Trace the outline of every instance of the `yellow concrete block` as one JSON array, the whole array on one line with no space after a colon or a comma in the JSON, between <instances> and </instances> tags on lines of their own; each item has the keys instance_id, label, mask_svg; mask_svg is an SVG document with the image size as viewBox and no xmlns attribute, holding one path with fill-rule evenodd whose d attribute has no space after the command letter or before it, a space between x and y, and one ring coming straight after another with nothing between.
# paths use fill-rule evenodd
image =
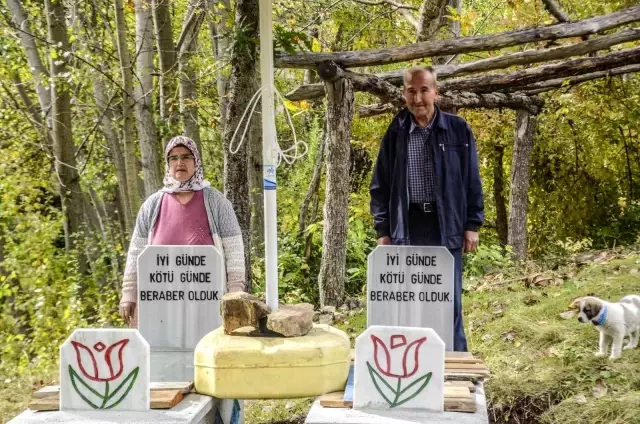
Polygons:
<instances>
[{"instance_id":1,"label":"yellow concrete block","mask_svg":"<svg viewBox=\"0 0 640 424\"><path fill-rule=\"evenodd\" d=\"M315 324L313 329L306 336L285 338L250 337L245 334L232 336L225 334L222 327L206 335L196 346L194 362L195 368L195 390L199 393L221 398L256 399L291 398L316 396L331 392L344 390L350 366L350 344L348 336L342 331L330 326Z\"/></svg>"}]
</instances>

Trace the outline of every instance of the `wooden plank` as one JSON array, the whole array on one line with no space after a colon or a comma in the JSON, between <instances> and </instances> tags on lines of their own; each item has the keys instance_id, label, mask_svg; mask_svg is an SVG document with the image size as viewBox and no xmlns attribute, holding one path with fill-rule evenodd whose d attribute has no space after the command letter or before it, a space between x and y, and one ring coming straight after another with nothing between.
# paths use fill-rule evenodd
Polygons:
<instances>
[{"instance_id":1,"label":"wooden plank","mask_svg":"<svg viewBox=\"0 0 640 424\"><path fill-rule=\"evenodd\" d=\"M459 412L476 412L476 403L474 395L473 397L467 390L467 396L447 396L445 388L444 407L444 411ZM327 408L350 408L353 406L353 402L344 402L344 392L335 392L331 393L328 393L320 397L320 406Z\"/></svg>"},{"instance_id":2,"label":"wooden plank","mask_svg":"<svg viewBox=\"0 0 640 424\"><path fill-rule=\"evenodd\" d=\"M450 397L455 397L470 398L471 396L469 389L467 387L457 386L453 386L445 385L444 388L444 394L445 398Z\"/></svg>"},{"instance_id":3,"label":"wooden plank","mask_svg":"<svg viewBox=\"0 0 640 424\"><path fill-rule=\"evenodd\" d=\"M474 393L476 389L475 385L470 381L445 381L445 386L460 386L465 387L469 389L470 393Z\"/></svg>"},{"instance_id":4,"label":"wooden plank","mask_svg":"<svg viewBox=\"0 0 640 424\"><path fill-rule=\"evenodd\" d=\"M183 394L178 390L159 390L151 392L151 409L169 409L173 407L179 403L183 398Z\"/></svg>"},{"instance_id":5,"label":"wooden plank","mask_svg":"<svg viewBox=\"0 0 640 424\"><path fill-rule=\"evenodd\" d=\"M464 352L446 351L445 354L445 360L449 359L462 358L473 358L473 354L470 352Z\"/></svg>"},{"instance_id":6,"label":"wooden plank","mask_svg":"<svg viewBox=\"0 0 640 424\"><path fill-rule=\"evenodd\" d=\"M186 386L182 386L182 389L166 390L160 390L157 388L151 391L151 409L169 409L178 404L182 400L184 395L181 390L185 390ZM59 409L59 391L42 398L35 398L29 405L29 409L37 411L50 411Z\"/></svg>"},{"instance_id":7,"label":"wooden plank","mask_svg":"<svg viewBox=\"0 0 640 424\"><path fill-rule=\"evenodd\" d=\"M151 382L150 387L151 391L166 390L179 390L182 394L186 394L192 391L194 384L193 382ZM43 387L37 391L31 396L36 399L40 399L52 396L59 396L60 389L59 385L52 385Z\"/></svg>"},{"instance_id":8,"label":"wooden plank","mask_svg":"<svg viewBox=\"0 0 640 424\"><path fill-rule=\"evenodd\" d=\"M484 364L464 363L445 363L445 370L454 369L459 369L472 370L475 372L476 370L489 372L489 371L488 367Z\"/></svg>"},{"instance_id":9,"label":"wooden plank","mask_svg":"<svg viewBox=\"0 0 640 424\"><path fill-rule=\"evenodd\" d=\"M490 372L488 370L468 369L450 368L446 368L445 371L445 375L450 374L465 374L483 376L487 377L490 376Z\"/></svg>"},{"instance_id":10,"label":"wooden plank","mask_svg":"<svg viewBox=\"0 0 640 424\"><path fill-rule=\"evenodd\" d=\"M54 411L59 409L59 397L55 394L50 396L42 398L35 399L31 401L28 407L30 410L39 411Z\"/></svg>"},{"instance_id":11,"label":"wooden plank","mask_svg":"<svg viewBox=\"0 0 640 424\"><path fill-rule=\"evenodd\" d=\"M482 359L473 357L445 357L445 363L484 363Z\"/></svg>"},{"instance_id":12,"label":"wooden plank","mask_svg":"<svg viewBox=\"0 0 640 424\"><path fill-rule=\"evenodd\" d=\"M34 393L33 396L36 399L40 399L52 396L59 396L59 393L60 389L59 385L55 385L51 386L47 386L43 387Z\"/></svg>"}]
</instances>

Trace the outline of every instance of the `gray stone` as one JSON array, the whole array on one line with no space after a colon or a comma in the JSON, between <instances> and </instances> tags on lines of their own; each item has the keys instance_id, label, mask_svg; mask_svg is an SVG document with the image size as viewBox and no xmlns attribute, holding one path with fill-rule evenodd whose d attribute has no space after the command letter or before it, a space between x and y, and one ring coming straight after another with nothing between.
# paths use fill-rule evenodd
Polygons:
<instances>
[{"instance_id":1,"label":"gray stone","mask_svg":"<svg viewBox=\"0 0 640 424\"><path fill-rule=\"evenodd\" d=\"M321 314L319 317L318 322L319 324L323 324L332 325L334 320L333 319L333 315L331 314Z\"/></svg>"},{"instance_id":2,"label":"gray stone","mask_svg":"<svg viewBox=\"0 0 640 424\"><path fill-rule=\"evenodd\" d=\"M335 313L336 311L336 307L334 306L324 306L321 310L322 313Z\"/></svg>"},{"instance_id":3,"label":"gray stone","mask_svg":"<svg viewBox=\"0 0 640 424\"><path fill-rule=\"evenodd\" d=\"M345 314L341 313L335 313L334 316L334 322L340 322L344 321L345 317Z\"/></svg>"},{"instance_id":4,"label":"gray stone","mask_svg":"<svg viewBox=\"0 0 640 424\"><path fill-rule=\"evenodd\" d=\"M302 303L304 304L285 305L281 305L278 310L269 314L267 318L267 328L288 337L293 337L302 336L308 333L313 327L313 323L314 309L312 304Z\"/></svg>"},{"instance_id":5,"label":"gray stone","mask_svg":"<svg viewBox=\"0 0 640 424\"><path fill-rule=\"evenodd\" d=\"M349 310L349 306L345 303L341 305L338 309L340 312L344 312Z\"/></svg>"},{"instance_id":6,"label":"gray stone","mask_svg":"<svg viewBox=\"0 0 640 424\"><path fill-rule=\"evenodd\" d=\"M268 306L255 296L245 292L235 292L223 295L221 307L222 319L225 333L229 334L239 328L250 326L258 329L258 321L266 317L269 312Z\"/></svg>"}]
</instances>

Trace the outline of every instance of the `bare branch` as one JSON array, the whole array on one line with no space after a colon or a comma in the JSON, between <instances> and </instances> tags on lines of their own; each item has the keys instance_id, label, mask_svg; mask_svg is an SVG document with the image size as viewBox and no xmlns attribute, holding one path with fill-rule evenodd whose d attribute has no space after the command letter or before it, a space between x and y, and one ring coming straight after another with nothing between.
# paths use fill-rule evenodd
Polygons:
<instances>
[{"instance_id":1,"label":"bare branch","mask_svg":"<svg viewBox=\"0 0 640 424\"><path fill-rule=\"evenodd\" d=\"M617 12L572 23L564 23L538 28L530 28L518 31L494 35L470 37L464 37L447 40L436 40L398 47L346 52L322 53L314 53L306 52L293 55L278 55L275 60L275 66L279 68L309 68L316 67L321 63L327 61L333 61L345 67L350 67L387 64L413 60L427 57L448 55L476 51L487 51L521 44L574 37L597 33L640 20L640 6L635 6Z\"/></svg>"},{"instance_id":2,"label":"bare branch","mask_svg":"<svg viewBox=\"0 0 640 424\"><path fill-rule=\"evenodd\" d=\"M368 5L384 5L386 4L394 7L398 9L413 10L419 10L419 8L415 6L400 3L390 0L382 0L378 1L368 0L351 0L355 2Z\"/></svg>"},{"instance_id":3,"label":"bare branch","mask_svg":"<svg viewBox=\"0 0 640 424\"><path fill-rule=\"evenodd\" d=\"M519 91L528 95L534 95L549 91L566 86L573 86L584 82L602 78L612 77L614 76L640 72L640 64L630 65L603 71L596 72L568 78L561 78L544 81L521 88Z\"/></svg>"},{"instance_id":4,"label":"bare branch","mask_svg":"<svg viewBox=\"0 0 640 424\"><path fill-rule=\"evenodd\" d=\"M543 3L548 12L553 16L560 22L571 22L571 20L566 12L565 13L559 3L555 0L542 0Z\"/></svg>"},{"instance_id":5,"label":"bare branch","mask_svg":"<svg viewBox=\"0 0 640 424\"><path fill-rule=\"evenodd\" d=\"M452 76L505 68L514 65L521 65L561 59L590 53L623 43L640 39L640 29L627 29L616 33L603 36L579 43L546 50L529 50L460 64L439 66L435 67L439 79L445 79ZM309 84L298 87L286 96L289 100L296 101L315 98L324 96L324 84ZM394 85L402 85L403 77L406 70L399 70L378 74L376 76Z\"/></svg>"}]
</instances>

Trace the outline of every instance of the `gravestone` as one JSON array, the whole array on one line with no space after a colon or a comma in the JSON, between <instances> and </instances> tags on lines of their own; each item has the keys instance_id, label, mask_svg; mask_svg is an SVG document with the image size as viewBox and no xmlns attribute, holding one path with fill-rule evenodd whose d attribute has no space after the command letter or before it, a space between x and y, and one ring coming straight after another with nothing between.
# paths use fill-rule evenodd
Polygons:
<instances>
[{"instance_id":1,"label":"gravestone","mask_svg":"<svg viewBox=\"0 0 640 424\"><path fill-rule=\"evenodd\" d=\"M393 410L404 409L442 412L444 408L444 386L445 344L432 328L423 328L387 326L371 326L356 339L355 356L353 409L372 409Z\"/></svg>"},{"instance_id":2,"label":"gravestone","mask_svg":"<svg viewBox=\"0 0 640 424\"><path fill-rule=\"evenodd\" d=\"M150 407L150 374L149 345L136 329L77 329L60 347L60 411L78 410L148 411Z\"/></svg>"},{"instance_id":3,"label":"gravestone","mask_svg":"<svg viewBox=\"0 0 640 424\"><path fill-rule=\"evenodd\" d=\"M367 291L367 321L369 326L374 325L433 328L444 342L447 350L453 350L454 290L454 258L445 247L399 246L382 245L375 248L368 258Z\"/></svg>"},{"instance_id":4,"label":"gravestone","mask_svg":"<svg viewBox=\"0 0 640 424\"><path fill-rule=\"evenodd\" d=\"M172 381L194 381L193 352L200 339L221 325L220 301L225 292L226 284L223 258L218 249L212 246L162 246L148 245L138 258L138 329L148 342L151 348L151 378L153 382Z\"/></svg>"}]
</instances>

